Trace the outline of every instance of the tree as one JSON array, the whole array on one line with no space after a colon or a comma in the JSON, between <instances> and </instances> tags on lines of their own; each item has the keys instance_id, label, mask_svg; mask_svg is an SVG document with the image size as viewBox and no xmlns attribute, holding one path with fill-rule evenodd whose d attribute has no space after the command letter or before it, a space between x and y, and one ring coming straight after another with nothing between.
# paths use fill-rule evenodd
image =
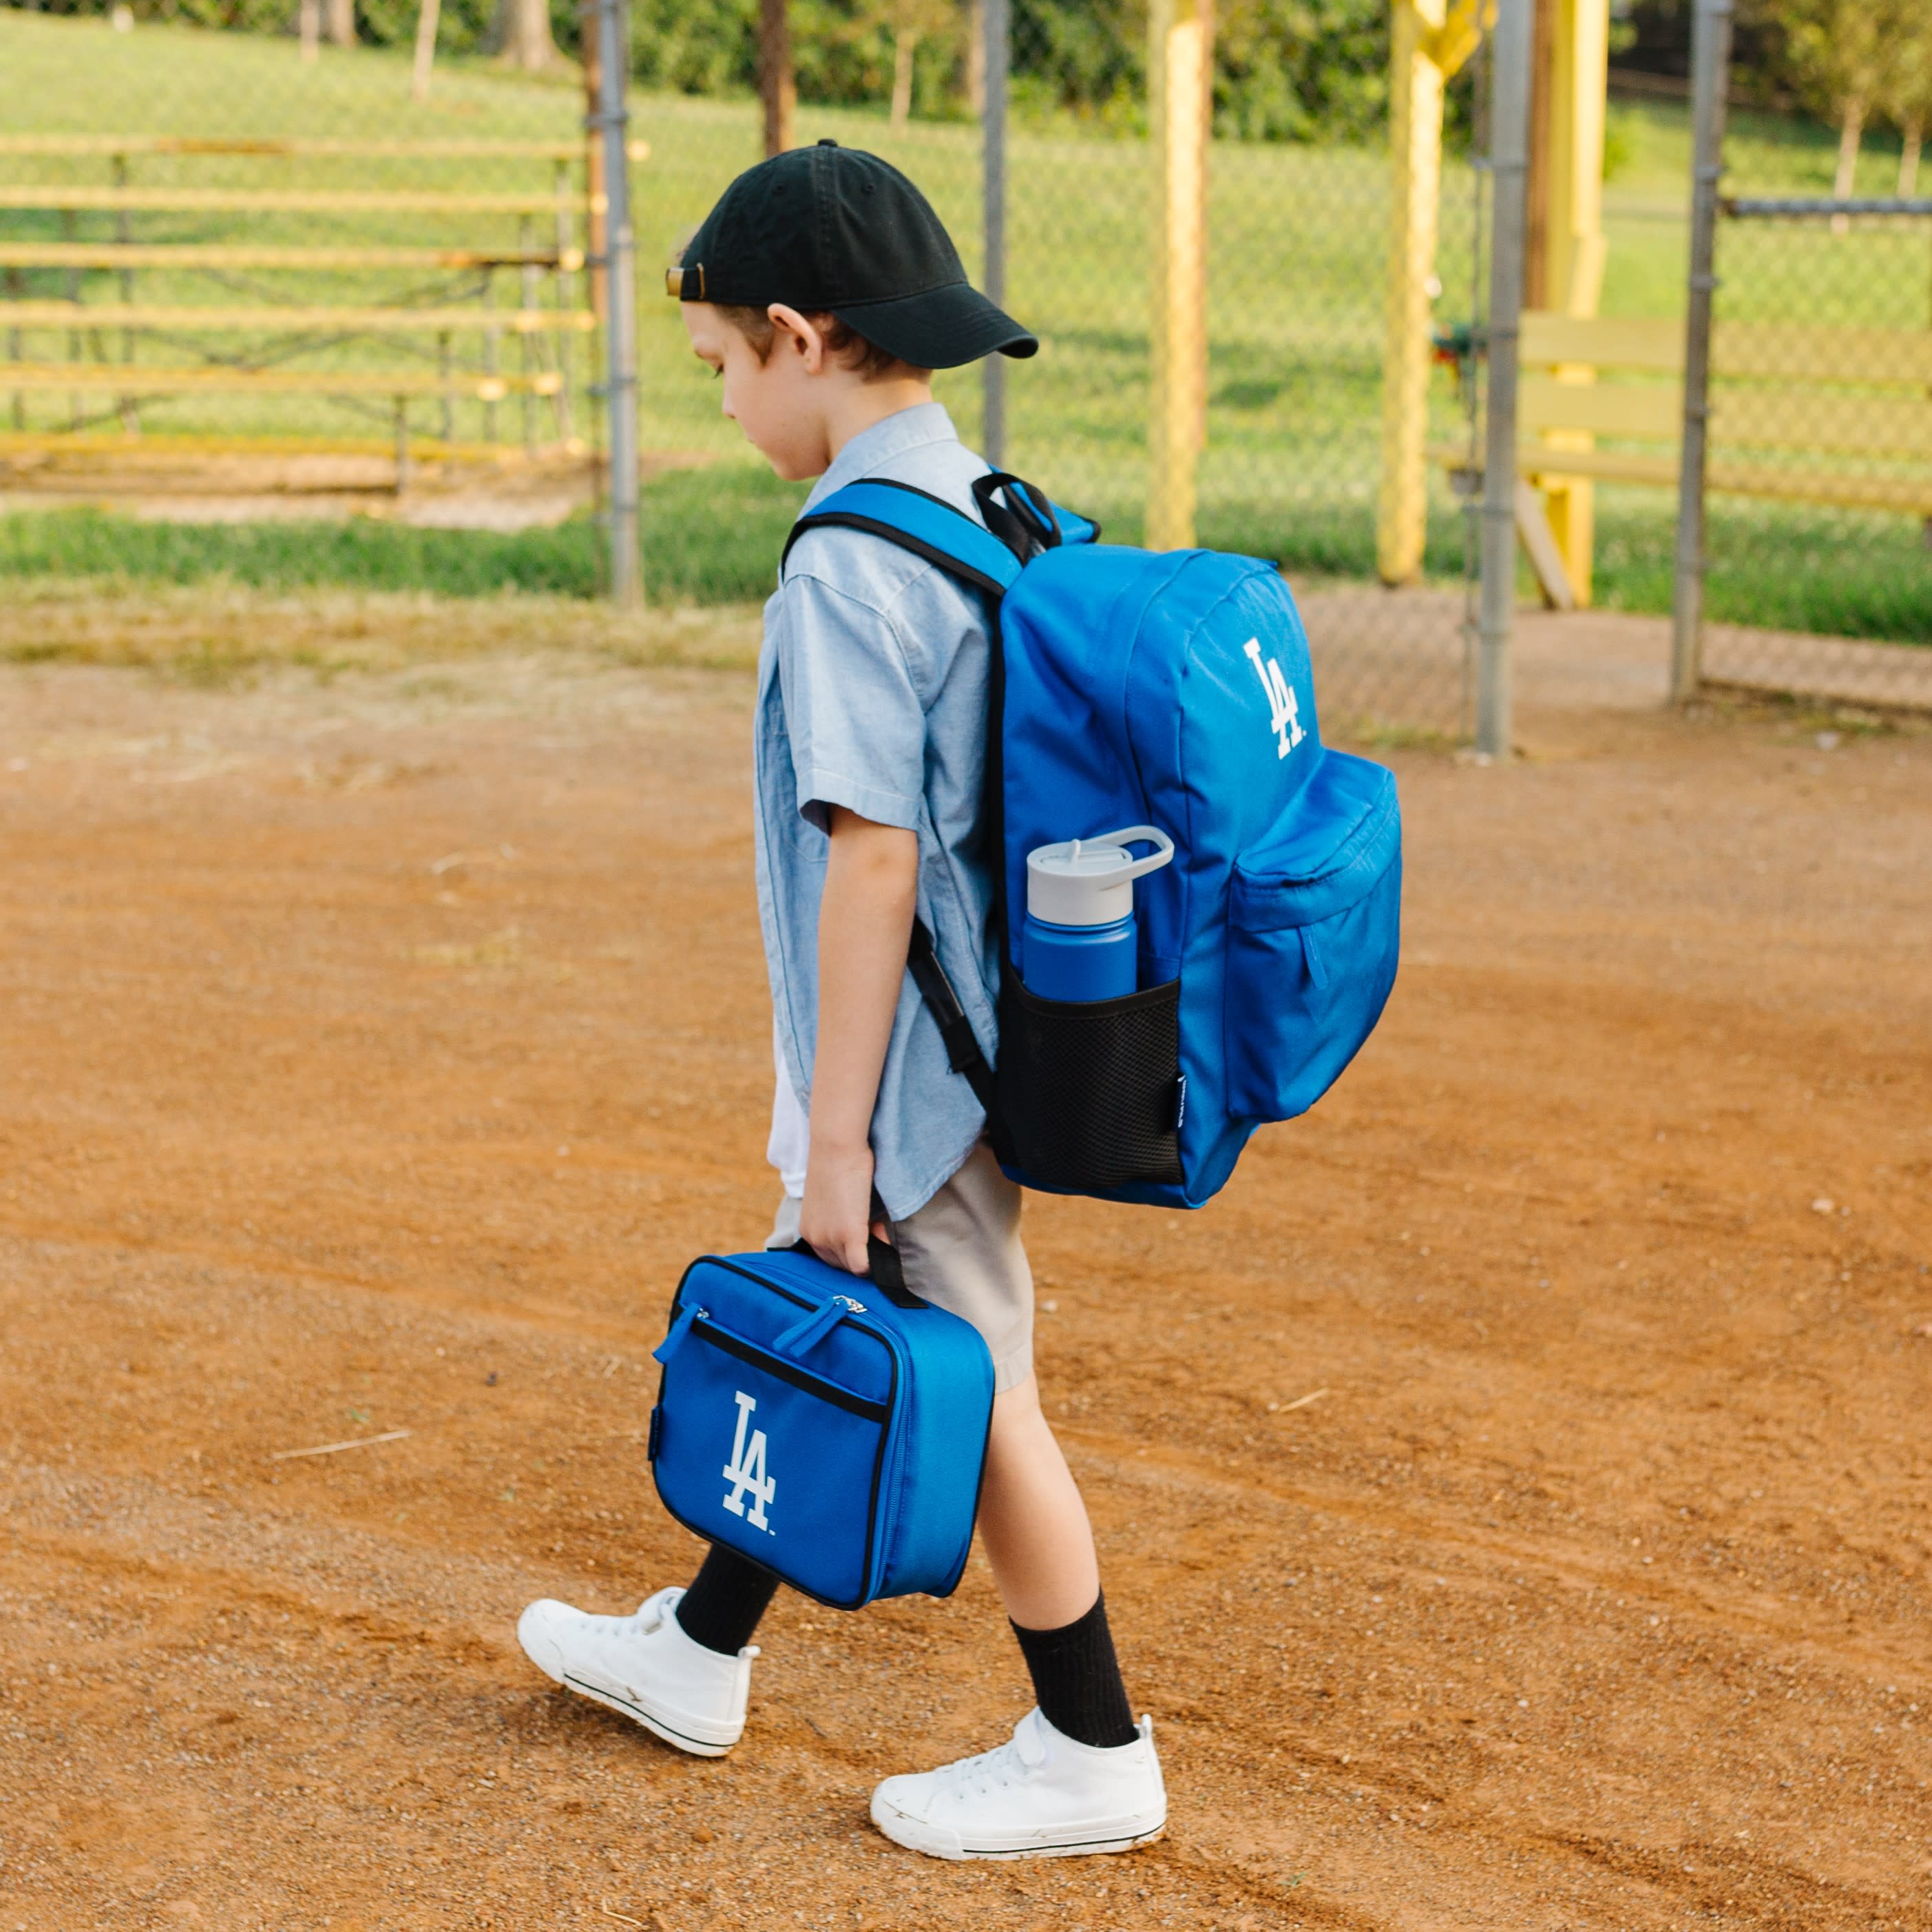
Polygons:
<instances>
[{"instance_id":1,"label":"tree","mask_svg":"<svg viewBox=\"0 0 1932 1932\"><path fill-rule=\"evenodd\" d=\"M412 74L412 99L420 103L428 96L439 29L440 9L440 0L420 0L415 38Z\"/></svg>"},{"instance_id":2,"label":"tree","mask_svg":"<svg viewBox=\"0 0 1932 1932\"><path fill-rule=\"evenodd\" d=\"M1138 118L1145 82L1147 16L1144 0L1012 0L1011 32L1014 100L1020 108L1052 106L1087 118L1132 124Z\"/></svg>"},{"instance_id":3,"label":"tree","mask_svg":"<svg viewBox=\"0 0 1932 1932\"><path fill-rule=\"evenodd\" d=\"M357 41L355 0L328 0L327 13L328 33L332 43L338 47L352 47Z\"/></svg>"},{"instance_id":4,"label":"tree","mask_svg":"<svg viewBox=\"0 0 1932 1932\"><path fill-rule=\"evenodd\" d=\"M945 35L956 38L962 29L959 8L952 0L887 0L884 19L892 39L893 64L890 106L890 125L895 133L904 130L911 112L915 55L921 40Z\"/></svg>"},{"instance_id":5,"label":"tree","mask_svg":"<svg viewBox=\"0 0 1932 1932\"><path fill-rule=\"evenodd\" d=\"M986 0L968 0L966 59L966 104L969 114L976 119L986 112L987 76L986 20Z\"/></svg>"},{"instance_id":6,"label":"tree","mask_svg":"<svg viewBox=\"0 0 1932 1932\"><path fill-rule=\"evenodd\" d=\"M1842 200L1852 193L1863 130L1874 108L1880 105L1889 64L1894 0L1767 0L1767 10L1783 32L1783 68L1805 104L1838 126L1840 131L1834 195Z\"/></svg>"},{"instance_id":7,"label":"tree","mask_svg":"<svg viewBox=\"0 0 1932 1932\"><path fill-rule=\"evenodd\" d=\"M1900 129L1902 142L1898 194L1903 199L1916 194L1923 139L1928 122L1932 120L1932 6L1921 3L1904 6L1889 38L1889 52L1880 101L1883 110Z\"/></svg>"},{"instance_id":8,"label":"tree","mask_svg":"<svg viewBox=\"0 0 1932 1932\"><path fill-rule=\"evenodd\" d=\"M759 32L767 9L787 6L798 97L821 104L896 101L899 118L978 113L983 106L983 17L979 0L924 0L912 8L896 0L632 0L634 75L644 86L700 94L760 91ZM1217 0L1214 128L1224 138L1358 142L1386 124L1390 17L1388 0ZM1016 116L1063 115L1126 132L1144 128L1148 0L1011 0L1011 99ZM414 10L418 0L357 0L362 34L376 39L384 8ZM1466 134L1469 91L1453 96L1448 124ZM446 12L461 4L490 8L498 0L442 0Z\"/></svg>"},{"instance_id":9,"label":"tree","mask_svg":"<svg viewBox=\"0 0 1932 1932\"><path fill-rule=\"evenodd\" d=\"M764 12L760 0L631 0L634 74L640 84L692 94L722 94L740 90L764 92L760 76L759 43ZM766 5L782 6L784 0L766 0Z\"/></svg>"},{"instance_id":10,"label":"tree","mask_svg":"<svg viewBox=\"0 0 1932 1932\"><path fill-rule=\"evenodd\" d=\"M558 57L552 37L548 0L499 0L496 24L497 48L501 58L508 64L528 70L537 70L550 65Z\"/></svg>"},{"instance_id":11,"label":"tree","mask_svg":"<svg viewBox=\"0 0 1932 1932\"><path fill-rule=\"evenodd\" d=\"M767 158L789 149L794 144L796 86L788 0L760 0L758 32L758 82L764 110L764 150Z\"/></svg>"},{"instance_id":12,"label":"tree","mask_svg":"<svg viewBox=\"0 0 1932 1932\"><path fill-rule=\"evenodd\" d=\"M1360 139L1382 123L1387 112L1389 46L1387 6L1373 0L1220 0L1216 29L1215 115L1217 131L1248 138L1312 141L1336 138Z\"/></svg>"}]
</instances>

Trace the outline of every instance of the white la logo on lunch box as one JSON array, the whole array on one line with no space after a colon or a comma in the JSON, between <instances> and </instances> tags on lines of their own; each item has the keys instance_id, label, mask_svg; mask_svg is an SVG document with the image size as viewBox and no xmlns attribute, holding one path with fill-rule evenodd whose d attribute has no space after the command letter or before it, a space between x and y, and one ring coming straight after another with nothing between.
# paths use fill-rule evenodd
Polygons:
<instances>
[{"instance_id":1,"label":"white la logo on lunch box","mask_svg":"<svg viewBox=\"0 0 1932 1932\"><path fill-rule=\"evenodd\" d=\"M766 1533L772 1533L765 1512L775 1498L776 1480L766 1472L767 1441L763 1430L752 1432L747 1442L748 1420L756 1407L755 1400L741 1390L735 1392L738 1412L731 1461L723 1468L723 1476L734 1487L723 1498L723 1507ZM744 1499L748 1490L754 1499L748 1515Z\"/></svg>"},{"instance_id":2,"label":"white la logo on lunch box","mask_svg":"<svg viewBox=\"0 0 1932 1932\"><path fill-rule=\"evenodd\" d=\"M1258 638L1250 638L1243 649L1254 667L1270 705L1270 729L1278 734L1278 758L1285 758L1306 736L1298 720L1298 705L1295 692L1288 683L1276 659L1270 657L1264 662Z\"/></svg>"}]
</instances>

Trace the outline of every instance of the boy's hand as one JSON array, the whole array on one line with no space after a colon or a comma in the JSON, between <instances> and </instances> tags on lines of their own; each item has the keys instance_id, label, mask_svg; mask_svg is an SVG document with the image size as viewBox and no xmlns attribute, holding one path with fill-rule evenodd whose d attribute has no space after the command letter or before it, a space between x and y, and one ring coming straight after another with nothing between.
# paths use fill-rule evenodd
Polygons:
<instances>
[{"instance_id":1,"label":"boy's hand","mask_svg":"<svg viewBox=\"0 0 1932 1932\"><path fill-rule=\"evenodd\" d=\"M868 1273L868 1234L886 1238L886 1227L871 1218L874 1161L869 1146L838 1155L814 1145L811 1156L800 1217L800 1234L824 1262L861 1276Z\"/></svg>"},{"instance_id":2,"label":"boy's hand","mask_svg":"<svg viewBox=\"0 0 1932 1932\"><path fill-rule=\"evenodd\" d=\"M830 848L820 910L818 940L819 999L806 1183L800 1218L801 1235L826 1262L858 1275L867 1272L874 1165L869 1138L872 1112L902 982L916 896L919 862L916 836L909 830L880 825L836 806L829 812Z\"/></svg>"}]
</instances>

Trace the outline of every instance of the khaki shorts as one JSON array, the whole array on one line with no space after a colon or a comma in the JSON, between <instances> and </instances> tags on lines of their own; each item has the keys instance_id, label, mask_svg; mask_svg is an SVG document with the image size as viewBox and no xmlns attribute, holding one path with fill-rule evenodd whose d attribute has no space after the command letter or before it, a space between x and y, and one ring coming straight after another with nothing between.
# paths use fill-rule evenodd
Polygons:
<instances>
[{"instance_id":1,"label":"khaki shorts","mask_svg":"<svg viewBox=\"0 0 1932 1932\"><path fill-rule=\"evenodd\" d=\"M892 1238L901 1253L907 1285L915 1293L970 1322L986 1341L994 1366L996 1393L1017 1387L1031 1373L1034 1286L1020 1235L1021 1190L1003 1174L987 1143L981 1142L963 1166L922 1208L892 1226ZM783 1198L767 1248L786 1249L798 1240L801 1202L789 1195Z\"/></svg>"}]
</instances>

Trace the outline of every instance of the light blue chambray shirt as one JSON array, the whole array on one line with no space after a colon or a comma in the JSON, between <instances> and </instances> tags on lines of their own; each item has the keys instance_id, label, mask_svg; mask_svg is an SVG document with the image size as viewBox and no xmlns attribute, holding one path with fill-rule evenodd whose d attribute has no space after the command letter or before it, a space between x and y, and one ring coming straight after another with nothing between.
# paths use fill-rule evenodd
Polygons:
<instances>
[{"instance_id":1,"label":"light blue chambray shirt","mask_svg":"<svg viewBox=\"0 0 1932 1932\"><path fill-rule=\"evenodd\" d=\"M818 929L832 805L918 835L918 909L982 1047L991 1058L997 1046L998 957L989 927L993 884L983 800L992 645L982 600L933 566L874 536L836 526L806 532L794 548L779 588L765 606L755 730L756 865L758 903L781 1052L800 1104L808 1109L815 1050ZM902 982L872 1125L876 1184L890 1216L903 1220L922 1206L963 1164L983 1130L985 1117L964 1077L950 1070L938 1028L908 976ZM834 490L865 476L905 482L973 513L970 484L988 466L959 441L945 408L933 403L902 410L846 444L807 498L808 511Z\"/></svg>"}]
</instances>

